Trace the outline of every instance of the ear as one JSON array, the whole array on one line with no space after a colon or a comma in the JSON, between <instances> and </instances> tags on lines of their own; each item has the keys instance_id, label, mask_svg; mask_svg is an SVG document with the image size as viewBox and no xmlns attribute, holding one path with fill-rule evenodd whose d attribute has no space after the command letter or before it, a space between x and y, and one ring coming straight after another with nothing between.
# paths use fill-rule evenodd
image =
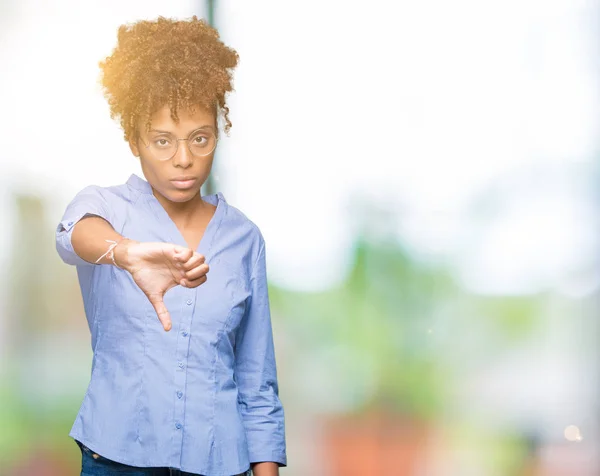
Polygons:
<instances>
[{"instance_id":1,"label":"ear","mask_svg":"<svg viewBox=\"0 0 600 476\"><path fill-rule=\"evenodd\" d=\"M139 157L140 155L139 148L137 144L137 135L133 135L128 141L130 149L132 153L135 157Z\"/></svg>"}]
</instances>

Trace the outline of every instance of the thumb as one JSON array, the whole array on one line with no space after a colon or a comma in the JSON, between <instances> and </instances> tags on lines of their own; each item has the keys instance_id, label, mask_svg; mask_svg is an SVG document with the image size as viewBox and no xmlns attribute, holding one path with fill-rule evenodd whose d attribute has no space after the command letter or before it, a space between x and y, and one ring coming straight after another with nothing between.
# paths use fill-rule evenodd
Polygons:
<instances>
[{"instance_id":1,"label":"thumb","mask_svg":"<svg viewBox=\"0 0 600 476\"><path fill-rule=\"evenodd\" d=\"M163 296L159 294L153 294L147 296L154 309L159 319L162 324L165 331L169 331L171 329L172 325L170 314L167 309L163 301Z\"/></svg>"}]
</instances>

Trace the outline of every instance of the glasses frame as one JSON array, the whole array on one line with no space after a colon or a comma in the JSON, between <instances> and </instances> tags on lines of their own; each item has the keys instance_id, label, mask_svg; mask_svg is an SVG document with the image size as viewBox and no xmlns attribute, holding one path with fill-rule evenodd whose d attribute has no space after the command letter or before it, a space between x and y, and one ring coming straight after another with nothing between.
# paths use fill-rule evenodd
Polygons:
<instances>
[{"instance_id":1,"label":"glasses frame","mask_svg":"<svg viewBox=\"0 0 600 476\"><path fill-rule=\"evenodd\" d=\"M218 136L212 131L207 131L214 136L215 142L214 146L211 151L207 152L206 154L198 155L192 152L190 147L189 142L193 135L197 133L203 129L200 128L193 131L189 134L187 138L177 138L171 134L166 133L175 139L176 143L176 147L174 152L172 156L168 158L162 159L156 158L155 154L149 151L149 148L151 144L150 142L146 145L143 138L138 133L138 137L143 143L145 148L154 159L158 161L165 162L173 159L177 153L179 148L179 141L186 141L188 150L192 157L205 157L209 155L215 151L219 140Z\"/></svg>"}]
</instances>

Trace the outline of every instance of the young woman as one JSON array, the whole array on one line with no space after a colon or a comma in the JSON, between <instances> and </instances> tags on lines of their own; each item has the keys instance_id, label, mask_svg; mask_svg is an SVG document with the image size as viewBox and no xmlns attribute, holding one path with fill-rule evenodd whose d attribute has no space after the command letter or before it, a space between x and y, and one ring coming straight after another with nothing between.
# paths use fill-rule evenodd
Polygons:
<instances>
[{"instance_id":1,"label":"young woman","mask_svg":"<svg viewBox=\"0 0 600 476\"><path fill-rule=\"evenodd\" d=\"M252 471L255 476L278 475L278 467L286 465L284 415L278 392L265 263L265 244L259 229L219 193L202 197L199 191L210 172L219 134L219 118L224 119L224 131L231 127L224 95L232 90L232 71L238 63L238 54L220 41L217 31L195 17L185 22L162 18L119 27L117 48L101 64L103 85L113 118L118 118L134 155L139 158L145 180L133 174L125 184L111 187L88 186L76 195L67 208L56 234L57 251L66 263L76 265L94 352L91 381L70 434L82 449L82 475L237 475Z\"/></svg>"}]
</instances>

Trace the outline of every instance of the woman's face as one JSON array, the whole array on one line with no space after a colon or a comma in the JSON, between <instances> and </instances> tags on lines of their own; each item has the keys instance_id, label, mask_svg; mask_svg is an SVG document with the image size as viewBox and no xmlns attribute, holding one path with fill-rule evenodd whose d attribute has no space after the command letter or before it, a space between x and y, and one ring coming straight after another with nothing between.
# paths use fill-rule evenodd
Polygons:
<instances>
[{"instance_id":1,"label":"woman's face","mask_svg":"<svg viewBox=\"0 0 600 476\"><path fill-rule=\"evenodd\" d=\"M191 112L187 110L178 110L179 122L175 123L171 117L169 107L165 106L152 115L150 131L146 131L144 124L138 124L139 136L130 140L130 147L134 155L140 158L142 170L146 179L155 191L171 202L186 202L199 195L200 189L210 174L214 155L210 141L217 135L215 114L201 109ZM190 149L197 151L197 156L193 155ZM177 148L172 158L168 156ZM209 151L208 155L198 156Z\"/></svg>"}]
</instances>

